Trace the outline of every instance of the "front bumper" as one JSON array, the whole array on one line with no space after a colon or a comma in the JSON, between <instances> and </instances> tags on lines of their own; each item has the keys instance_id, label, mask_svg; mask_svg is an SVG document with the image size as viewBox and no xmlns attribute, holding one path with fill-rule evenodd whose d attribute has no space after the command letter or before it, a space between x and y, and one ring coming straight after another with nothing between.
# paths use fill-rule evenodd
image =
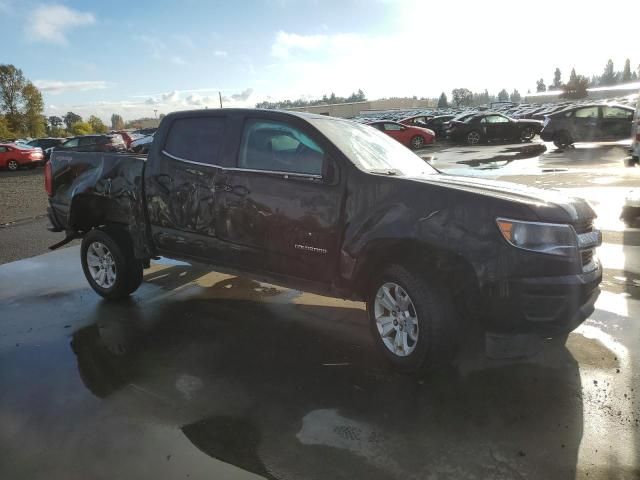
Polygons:
<instances>
[{"instance_id":1,"label":"front bumper","mask_svg":"<svg viewBox=\"0 0 640 480\"><path fill-rule=\"evenodd\" d=\"M592 271L575 275L554 277L517 278L502 282L498 289L494 289L490 298L488 325L487 331L503 333L534 334L546 337L553 337L571 332L593 313L595 304L600 292L599 285L602 279L602 267L597 260Z\"/></svg>"}]
</instances>

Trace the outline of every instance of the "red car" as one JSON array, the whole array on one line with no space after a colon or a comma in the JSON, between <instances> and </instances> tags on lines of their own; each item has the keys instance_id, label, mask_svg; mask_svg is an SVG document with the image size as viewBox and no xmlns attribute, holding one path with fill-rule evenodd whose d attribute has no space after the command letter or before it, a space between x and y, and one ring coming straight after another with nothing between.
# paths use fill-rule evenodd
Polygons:
<instances>
[{"instance_id":1,"label":"red car","mask_svg":"<svg viewBox=\"0 0 640 480\"><path fill-rule=\"evenodd\" d=\"M33 148L25 145L9 144L0 144L0 168L6 168L11 171L16 171L22 166L32 168L43 163L44 157L42 150L39 148Z\"/></svg>"},{"instance_id":2,"label":"red car","mask_svg":"<svg viewBox=\"0 0 640 480\"><path fill-rule=\"evenodd\" d=\"M383 120L385 121L376 121L368 124L382 131L407 147L414 149L418 149L428 144L433 144L435 140L435 132L429 129L413 126L403 125L397 122Z\"/></svg>"}]
</instances>

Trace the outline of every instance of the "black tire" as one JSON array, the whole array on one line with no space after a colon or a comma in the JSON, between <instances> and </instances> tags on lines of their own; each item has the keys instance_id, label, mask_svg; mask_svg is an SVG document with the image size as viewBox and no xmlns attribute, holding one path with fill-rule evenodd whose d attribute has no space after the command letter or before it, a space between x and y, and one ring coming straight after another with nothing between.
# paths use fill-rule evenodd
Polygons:
<instances>
[{"instance_id":1,"label":"black tire","mask_svg":"<svg viewBox=\"0 0 640 480\"><path fill-rule=\"evenodd\" d=\"M425 144L425 138L420 135L415 135L415 136L411 138L410 143L412 149L416 150L423 147Z\"/></svg>"},{"instance_id":2,"label":"black tire","mask_svg":"<svg viewBox=\"0 0 640 480\"><path fill-rule=\"evenodd\" d=\"M16 160L12 159L10 161L9 159L6 165L6 166L9 171L15 171L19 170L20 166L20 165Z\"/></svg>"},{"instance_id":3,"label":"black tire","mask_svg":"<svg viewBox=\"0 0 640 480\"><path fill-rule=\"evenodd\" d=\"M536 134L533 128L531 127L525 127L521 132L520 136L520 140L524 142L531 142L535 136Z\"/></svg>"},{"instance_id":4,"label":"black tire","mask_svg":"<svg viewBox=\"0 0 640 480\"><path fill-rule=\"evenodd\" d=\"M457 321L450 295L445 289L441 288L438 284L414 273L399 265L391 265L371 283L367 297L367 310L369 317L370 327L376 343L393 366L398 369L407 372L432 371L437 368L449 365L455 356L457 348ZM414 344L413 350L408 355L402 356L392 352L386 344L378 328L378 323L376 319L376 298L380 288L386 284L397 284L407 293L414 308L418 326L417 339ZM402 318L399 314L396 318Z\"/></svg>"},{"instance_id":5,"label":"black tire","mask_svg":"<svg viewBox=\"0 0 640 480\"><path fill-rule=\"evenodd\" d=\"M469 145L474 146L481 143L482 141L482 134L476 130L471 130L473 131L468 132L465 137L466 143Z\"/></svg>"},{"instance_id":6,"label":"black tire","mask_svg":"<svg viewBox=\"0 0 640 480\"><path fill-rule=\"evenodd\" d=\"M569 136L566 132L559 132L554 136L553 141L554 145L559 149L563 149L569 146L573 143Z\"/></svg>"},{"instance_id":7,"label":"black tire","mask_svg":"<svg viewBox=\"0 0 640 480\"><path fill-rule=\"evenodd\" d=\"M109 300L114 300L126 298L138 288L142 281L143 273L143 265L141 260L135 258L131 240L127 232L122 229L114 227L107 227L103 229L93 229L83 237L81 248L81 261L84 273L87 280L96 293ZM106 248L115 267L114 280L110 285L99 285L91 272L96 266L91 267L88 262L88 251L92 244L102 245Z\"/></svg>"}]
</instances>

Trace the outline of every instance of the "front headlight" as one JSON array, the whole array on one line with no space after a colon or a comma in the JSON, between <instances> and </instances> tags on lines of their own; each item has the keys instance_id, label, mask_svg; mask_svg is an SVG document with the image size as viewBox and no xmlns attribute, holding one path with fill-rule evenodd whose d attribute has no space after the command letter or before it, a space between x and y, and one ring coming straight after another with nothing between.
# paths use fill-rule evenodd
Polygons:
<instances>
[{"instance_id":1,"label":"front headlight","mask_svg":"<svg viewBox=\"0 0 640 480\"><path fill-rule=\"evenodd\" d=\"M519 221L502 218L497 218L496 220L499 230L507 242L516 247L521 249L553 255L569 257L577 255L577 237L573 228L569 225Z\"/></svg>"}]
</instances>

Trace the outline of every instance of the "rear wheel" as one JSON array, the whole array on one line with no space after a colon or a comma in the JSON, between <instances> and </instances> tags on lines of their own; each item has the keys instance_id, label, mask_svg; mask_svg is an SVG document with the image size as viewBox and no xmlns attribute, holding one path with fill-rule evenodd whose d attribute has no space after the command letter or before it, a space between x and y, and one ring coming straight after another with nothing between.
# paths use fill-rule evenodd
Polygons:
<instances>
[{"instance_id":1,"label":"rear wheel","mask_svg":"<svg viewBox=\"0 0 640 480\"><path fill-rule=\"evenodd\" d=\"M466 140L469 145L476 145L480 143L482 139L481 134L477 131L473 130L468 133L466 137Z\"/></svg>"},{"instance_id":2,"label":"rear wheel","mask_svg":"<svg viewBox=\"0 0 640 480\"><path fill-rule=\"evenodd\" d=\"M425 142L424 138L420 135L416 135L411 139L410 143L412 148L414 149L418 149L424 146Z\"/></svg>"},{"instance_id":3,"label":"rear wheel","mask_svg":"<svg viewBox=\"0 0 640 480\"><path fill-rule=\"evenodd\" d=\"M19 168L19 163L15 160L12 159L7 162L7 169L11 171L17 171Z\"/></svg>"},{"instance_id":4,"label":"rear wheel","mask_svg":"<svg viewBox=\"0 0 640 480\"><path fill-rule=\"evenodd\" d=\"M108 299L121 299L126 297L138 288L142 280L143 266L141 261L135 258L131 241L126 232L116 228L93 229L83 237L81 249L81 260L84 273L89 283L96 293Z\"/></svg>"},{"instance_id":5,"label":"rear wheel","mask_svg":"<svg viewBox=\"0 0 640 480\"><path fill-rule=\"evenodd\" d=\"M412 372L448 364L452 360L455 353L455 319L453 307L448 293L434 282L429 281L399 265L392 265L372 282L367 301L367 309L370 321L370 326L376 342L386 357L397 369Z\"/></svg>"},{"instance_id":6,"label":"rear wheel","mask_svg":"<svg viewBox=\"0 0 640 480\"><path fill-rule=\"evenodd\" d=\"M556 147L560 149L563 149L569 146L573 143L569 136L566 132L558 132L554 137L553 142Z\"/></svg>"}]
</instances>

